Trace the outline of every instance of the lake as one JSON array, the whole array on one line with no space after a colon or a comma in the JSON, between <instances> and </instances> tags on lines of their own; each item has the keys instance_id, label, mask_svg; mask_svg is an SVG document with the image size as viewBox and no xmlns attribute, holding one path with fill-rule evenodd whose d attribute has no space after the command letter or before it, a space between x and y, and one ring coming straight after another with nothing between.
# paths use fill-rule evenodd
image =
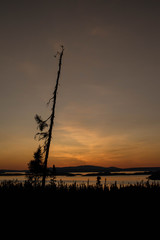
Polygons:
<instances>
[{"instance_id":1,"label":"lake","mask_svg":"<svg viewBox=\"0 0 160 240\"><path fill-rule=\"evenodd\" d=\"M125 175L107 176L101 176L101 183L103 184L105 183L109 186L115 183L116 182L118 186L121 184L126 185L139 183L143 181L143 182L147 182L148 179L146 178L150 175L143 175L140 171L139 174L135 175ZM76 184L80 185L81 184L86 184L95 185L96 183L97 177L95 176L83 176L88 173L87 172L83 173L79 173L83 175L69 176L56 176L56 181L58 184L61 180L62 181L67 184L72 184L76 182ZM0 182L2 181L17 180L21 182L23 182L27 179L25 175L15 175L13 176L0 176ZM45 183L49 183L50 179L51 178L47 178ZM155 181L149 180L150 183L155 182ZM159 181L156 181L160 183L160 179ZM127 171L126 173L128 173Z\"/></svg>"}]
</instances>

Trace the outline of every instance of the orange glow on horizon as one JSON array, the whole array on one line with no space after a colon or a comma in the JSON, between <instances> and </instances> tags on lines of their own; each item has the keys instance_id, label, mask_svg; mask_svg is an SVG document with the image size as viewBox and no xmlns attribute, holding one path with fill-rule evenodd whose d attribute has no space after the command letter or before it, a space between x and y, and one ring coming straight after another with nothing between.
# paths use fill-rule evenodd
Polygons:
<instances>
[{"instance_id":1,"label":"orange glow on horizon","mask_svg":"<svg viewBox=\"0 0 160 240\"><path fill-rule=\"evenodd\" d=\"M106 136L102 133L97 131L80 127L65 127L64 125L56 128L54 134L54 142L51 143L50 153L49 155L48 166L52 167L53 164L58 167L68 166L89 165L94 165L108 167L112 166L117 167L123 168L134 167L149 167L153 166L157 167L159 160L160 153L159 151L160 147L158 143L153 143L153 144L141 141L138 142L133 140L130 135L118 135ZM35 141L31 144L30 139L24 139L25 144L27 141L28 143L26 146L23 142L19 142L18 136L10 150L11 151L4 150L1 155L0 168L3 169L27 169L27 165L29 161L33 158L33 154L37 147L39 143Z\"/></svg>"}]
</instances>

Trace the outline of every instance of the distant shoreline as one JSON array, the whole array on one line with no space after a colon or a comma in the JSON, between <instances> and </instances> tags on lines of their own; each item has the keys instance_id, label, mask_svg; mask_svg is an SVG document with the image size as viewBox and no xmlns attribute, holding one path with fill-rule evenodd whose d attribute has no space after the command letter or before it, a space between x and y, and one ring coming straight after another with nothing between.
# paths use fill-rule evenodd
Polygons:
<instances>
[{"instance_id":1,"label":"distant shoreline","mask_svg":"<svg viewBox=\"0 0 160 240\"><path fill-rule=\"evenodd\" d=\"M126 176L145 175L149 175L148 179L160 180L159 174L154 174L160 172L160 167L149 167L129 168L125 168L109 167L105 167L90 165L79 165L81 166L63 167L57 167L55 168L56 172L52 173L52 168L48 168L48 177L57 176L65 176L72 177L76 176L87 177L94 176L92 177L103 176ZM0 172L0 177L3 176L25 176L28 172L29 174L28 170L15 170L1 169Z\"/></svg>"},{"instance_id":2,"label":"distant shoreline","mask_svg":"<svg viewBox=\"0 0 160 240\"><path fill-rule=\"evenodd\" d=\"M117 173L113 173L107 172L109 173L101 172L91 173L83 174L76 172L78 173L73 173L67 172L69 173L65 172L67 173L58 173L54 175L56 176L76 176L78 175L83 177L84 175L84 177L89 176L87 177L92 176L119 176L124 175L128 176L133 175L148 175L152 173L150 172L142 172L128 173L124 173L126 172L120 173L121 172ZM27 174L27 172L21 173L10 173L6 172L8 173L3 172L5 173L0 173L0 176L23 176ZM48 177L53 175L49 174Z\"/></svg>"},{"instance_id":3,"label":"distant shoreline","mask_svg":"<svg viewBox=\"0 0 160 240\"><path fill-rule=\"evenodd\" d=\"M86 172L121 172L127 171L129 172L133 171L150 172L154 172L160 170L160 167L137 167L127 168L109 167L105 167L90 165L81 165L79 166L58 167L55 167L57 173L69 173ZM25 169L21 170L18 170L0 169L0 174L5 173L15 173L19 174L24 173L29 171ZM52 168L50 167L47 168L49 169L47 170L52 171Z\"/></svg>"}]
</instances>

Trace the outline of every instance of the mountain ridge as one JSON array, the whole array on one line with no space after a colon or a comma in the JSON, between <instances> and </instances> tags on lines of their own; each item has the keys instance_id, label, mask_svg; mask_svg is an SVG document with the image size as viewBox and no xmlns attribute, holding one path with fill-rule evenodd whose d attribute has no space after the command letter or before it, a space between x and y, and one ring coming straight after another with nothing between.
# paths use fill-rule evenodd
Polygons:
<instances>
[{"instance_id":1,"label":"mountain ridge","mask_svg":"<svg viewBox=\"0 0 160 240\"><path fill-rule=\"evenodd\" d=\"M60 167L56 167L56 171L59 172L109 172L107 171L113 172L130 171L149 171L153 172L159 170L160 170L160 167L143 167L127 168L110 167L104 167L92 165L81 165L79 166ZM47 168L50 170L52 170L52 168Z\"/></svg>"},{"instance_id":2,"label":"mountain ridge","mask_svg":"<svg viewBox=\"0 0 160 240\"><path fill-rule=\"evenodd\" d=\"M124 168L120 168L112 166L110 167L106 167L91 165L80 165L78 166L59 167L55 167L57 172L109 172L107 171L113 172L130 171L149 171L154 172L160 170L160 167L140 167ZM20 173L21 172L26 172L29 170L14 170L4 169L0 169L0 173L7 172L16 172ZM49 168L47 169L51 171L52 169L51 167L47 167Z\"/></svg>"}]
</instances>

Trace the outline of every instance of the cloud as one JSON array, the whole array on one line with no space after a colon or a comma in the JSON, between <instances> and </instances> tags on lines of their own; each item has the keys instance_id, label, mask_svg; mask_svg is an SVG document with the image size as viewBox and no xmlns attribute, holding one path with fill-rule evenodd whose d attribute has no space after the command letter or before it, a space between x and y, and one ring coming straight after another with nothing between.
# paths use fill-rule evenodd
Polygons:
<instances>
[{"instance_id":1,"label":"cloud","mask_svg":"<svg viewBox=\"0 0 160 240\"><path fill-rule=\"evenodd\" d=\"M19 69L23 72L29 76L32 76L38 73L40 69L40 67L38 65L28 61L23 61L25 62L21 62L18 66Z\"/></svg>"},{"instance_id":2,"label":"cloud","mask_svg":"<svg viewBox=\"0 0 160 240\"><path fill-rule=\"evenodd\" d=\"M55 156L53 156L49 158L49 166L52 167L50 166L54 165L58 167L72 166L85 165L86 163L86 162L80 159L72 157L64 157L66 156L61 157Z\"/></svg>"},{"instance_id":3,"label":"cloud","mask_svg":"<svg viewBox=\"0 0 160 240\"><path fill-rule=\"evenodd\" d=\"M95 36L104 37L108 36L108 32L109 33L106 29L106 28L99 26L92 28L90 34L91 36Z\"/></svg>"}]
</instances>

